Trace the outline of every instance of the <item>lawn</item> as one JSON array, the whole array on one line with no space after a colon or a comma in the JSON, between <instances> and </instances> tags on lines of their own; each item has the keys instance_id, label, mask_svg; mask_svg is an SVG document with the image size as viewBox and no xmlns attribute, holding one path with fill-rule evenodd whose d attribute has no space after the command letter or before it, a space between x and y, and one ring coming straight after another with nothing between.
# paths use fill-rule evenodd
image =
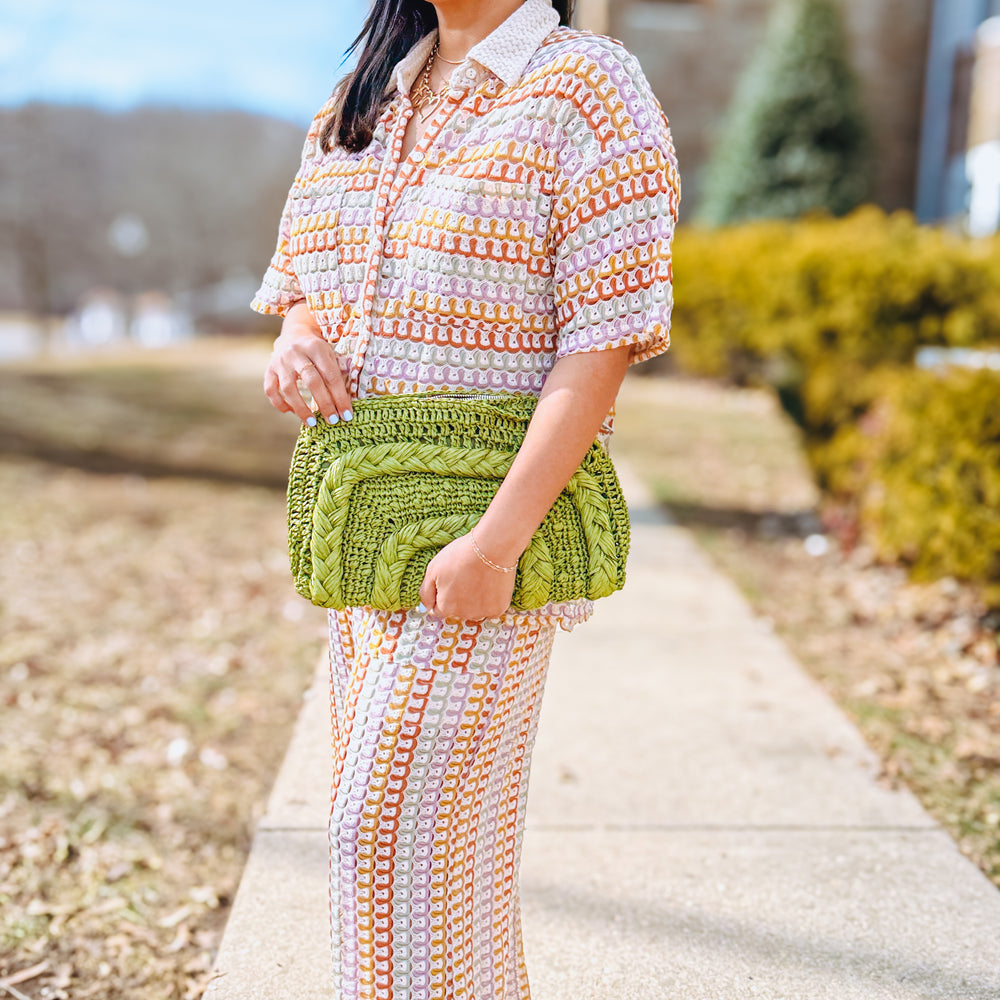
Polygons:
<instances>
[{"instance_id":1,"label":"lawn","mask_svg":"<svg viewBox=\"0 0 1000 1000\"><path fill-rule=\"evenodd\" d=\"M0 982L30 998L193 998L201 995L252 836L312 671L324 649L326 615L294 594L288 574L282 485L298 424L272 410L259 389L267 350L207 343L192 351L0 368L0 719Z\"/></svg>"}]
</instances>

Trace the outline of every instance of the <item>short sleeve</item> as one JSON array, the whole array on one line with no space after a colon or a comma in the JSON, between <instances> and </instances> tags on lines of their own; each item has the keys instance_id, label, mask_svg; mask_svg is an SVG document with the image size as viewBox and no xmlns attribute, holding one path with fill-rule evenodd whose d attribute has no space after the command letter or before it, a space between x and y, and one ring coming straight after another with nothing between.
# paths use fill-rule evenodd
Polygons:
<instances>
[{"instance_id":1,"label":"short sleeve","mask_svg":"<svg viewBox=\"0 0 1000 1000\"><path fill-rule=\"evenodd\" d=\"M280 218L277 245L261 283L250 304L250 308L256 312L284 316L292 306L306 298L295 271L291 249L294 213L296 204L303 199L304 179L314 167L314 161L319 152L319 138L324 122L334 107L339 92L336 87L334 92L314 118L305 138L299 167L290 189Z\"/></svg>"},{"instance_id":2,"label":"short sleeve","mask_svg":"<svg viewBox=\"0 0 1000 1000\"><path fill-rule=\"evenodd\" d=\"M290 189L280 220L277 245L259 288L251 301L250 308L259 313L284 316L293 305L305 298L294 269L290 249L292 208L297 194L298 176Z\"/></svg>"},{"instance_id":3,"label":"short sleeve","mask_svg":"<svg viewBox=\"0 0 1000 1000\"><path fill-rule=\"evenodd\" d=\"M621 103L632 111L625 133L591 143L585 157L575 160L573 172L563 175L554 194L551 225L554 294L558 335L557 356L633 345L630 363L642 362L669 349L670 321L673 299L672 244L680 196L680 181L668 121L644 79L639 78L634 93L625 94Z\"/></svg>"}]
</instances>

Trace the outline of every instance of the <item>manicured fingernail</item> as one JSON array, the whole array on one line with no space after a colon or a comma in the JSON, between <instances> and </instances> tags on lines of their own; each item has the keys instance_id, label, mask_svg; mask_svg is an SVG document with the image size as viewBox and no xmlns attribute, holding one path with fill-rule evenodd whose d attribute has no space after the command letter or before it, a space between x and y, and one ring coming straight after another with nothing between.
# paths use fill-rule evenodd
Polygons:
<instances>
[{"instance_id":1,"label":"manicured fingernail","mask_svg":"<svg viewBox=\"0 0 1000 1000\"><path fill-rule=\"evenodd\" d=\"M336 414L331 414L328 418L328 422L331 424L338 424L340 417Z\"/></svg>"},{"instance_id":2,"label":"manicured fingernail","mask_svg":"<svg viewBox=\"0 0 1000 1000\"><path fill-rule=\"evenodd\" d=\"M426 613L428 610L423 603L424 602L420 602L417 607L417 609L421 612Z\"/></svg>"},{"instance_id":3,"label":"manicured fingernail","mask_svg":"<svg viewBox=\"0 0 1000 1000\"><path fill-rule=\"evenodd\" d=\"M310 416L306 422L308 426L313 427L317 426L317 420L315 416Z\"/></svg>"},{"instance_id":4,"label":"manicured fingernail","mask_svg":"<svg viewBox=\"0 0 1000 1000\"><path fill-rule=\"evenodd\" d=\"M343 415L343 419L346 421L350 421L353 417L353 412L350 410L346 410Z\"/></svg>"}]
</instances>

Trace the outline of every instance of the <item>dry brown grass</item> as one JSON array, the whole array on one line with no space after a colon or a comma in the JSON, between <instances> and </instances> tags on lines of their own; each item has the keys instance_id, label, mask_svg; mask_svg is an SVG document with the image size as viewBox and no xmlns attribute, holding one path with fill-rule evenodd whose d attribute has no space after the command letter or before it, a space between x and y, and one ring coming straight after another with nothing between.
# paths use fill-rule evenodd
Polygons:
<instances>
[{"instance_id":1,"label":"dry brown grass","mask_svg":"<svg viewBox=\"0 0 1000 1000\"><path fill-rule=\"evenodd\" d=\"M0 460L0 589L0 977L31 998L194 998L201 994L252 835L325 635L325 615L294 594L286 565L284 495L278 490L223 481L281 482L297 428L257 399L265 352L228 353L204 344L187 355L131 357L2 372L2 441L51 438L74 450L73 469L10 453ZM100 444L100 467L139 455L146 475L88 473L88 441ZM223 469L222 481L169 474L172 461L185 471Z\"/></svg>"}]
</instances>

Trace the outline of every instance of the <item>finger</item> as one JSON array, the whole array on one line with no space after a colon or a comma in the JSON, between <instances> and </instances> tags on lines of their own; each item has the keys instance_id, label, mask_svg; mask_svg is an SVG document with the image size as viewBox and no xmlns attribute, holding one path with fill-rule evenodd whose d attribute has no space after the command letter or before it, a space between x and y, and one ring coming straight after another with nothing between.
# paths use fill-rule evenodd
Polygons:
<instances>
[{"instance_id":1,"label":"finger","mask_svg":"<svg viewBox=\"0 0 1000 1000\"><path fill-rule=\"evenodd\" d=\"M301 395L298 388L298 379L296 373L283 366L278 375L278 381L281 394L288 404L291 410L306 424L310 418L315 419L314 414Z\"/></svg>"},{"instance_id":2,"label":"finger","mask_svg":"<svg viewBox=\"0 0 1000 1000\"><path fill-rule=\"evenodd\" d=\"M273 369L269 368L265 374L263 386L265 394L273 406L280 412L291 412L291 408L281 394L277 376Z\"/></svg>"},{"instance_id":3,"label":"finger","mask_svg":"<svg viewBox=\"0 0 1000 1000\"><path fill-rule=\"evenodd\" d=\"M337 423L340 419L349 420L353 418L352 400L342 371L339 365L327 365L320 367L319 373L322 377L322 383L314 392L317 403L325 418L332 423ZM312 383L308 383L311 391L313 391ZM337 419L331 420L331 416Z\"/></svg>"},{"instance_id":4,"label":"finger","mask_svg":"<svg viewBox=\"0 0 1000 1000\"><path fill-rule=\"evenodd\" d=\"M334 397L334 388L338 386L343 389L339 367L328 357L309 358L297 364L298 378L308 389L316 405L317 409L324 419L331 423L338 423L342 416Z\"/></svg>"},{"instance_id":5,"label":"finger","mask_svg":"<svg viewBox=\"0 0 1000 1000\"><path fill-rule=\"evenodd\" d=\"M436 580L430 575L429 567L419 590L420 600L424 610L433 613L436 605L437 595Z\"/></svg>"},{"instance_id":6,"label":"finger","mask_svg":"<svg viewBox=\"0 0 1000 1000\"><path fill-rule=\"evenodd\" d=\"M332 379L330 387L336 409L340 418L349 421L353 416L353 402L348 387L348 373L350 366L350 359L344 358L338 355L338 362L336 375Z\"/></svg>"}]
</instances>

